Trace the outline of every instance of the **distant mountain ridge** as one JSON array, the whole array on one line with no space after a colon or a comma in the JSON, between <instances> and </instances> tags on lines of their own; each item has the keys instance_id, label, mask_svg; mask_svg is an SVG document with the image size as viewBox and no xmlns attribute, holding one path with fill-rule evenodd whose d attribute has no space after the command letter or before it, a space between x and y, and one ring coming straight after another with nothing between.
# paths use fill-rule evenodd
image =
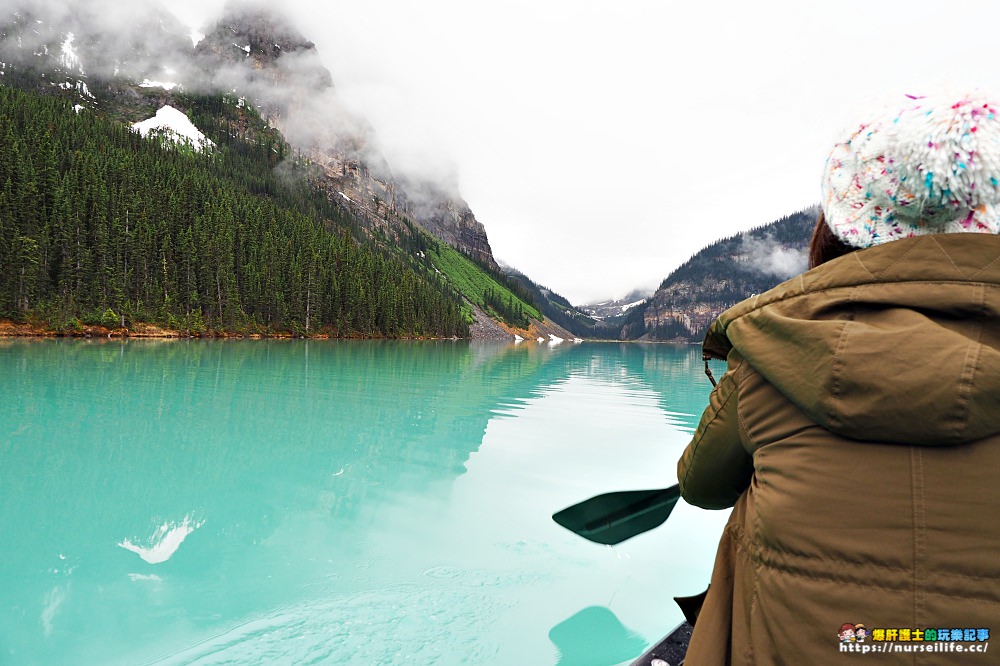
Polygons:
<instances>
[{"instance_id":1,"label":"distant mountain ridge","mask_svg":"<svg viewBox=\"0 0 1000 666\"><path fill-rule=\"evenodd\" d=\"M622 325L620 339L627 340L700 342L710 323L723 311L756 293L761 293L805 270L807 266L807 247L818 213L818 207L813 207L782 218L774 222L714 242L697 253L670 274L647 301L630 309Z\"/></svg>"},{"instance_id":2,"label":"distant mountain ridge","mask_svg":"<svg viewBox=\"0 0 1000 666\"><path fill-rule=\"evenodd\" d=\"M812 207L774 221L714 242L702 249L668 275L654 292L637 289L619 299L577 306L551 290L536 284L515 269L506 266L505 272L528 293L533 303L551 320L576 335L584 338L660 342L701 342L708 326L721 312L756 293L760 293L805 270L807 265L807 248L819 209Z\"/></svg>"},{"instance_id":3,"label":"distant mountain ridge","mask_svg":"<svg viewBox=\"0 0 1000 666\"><path fill-rule=\"evenodd\" d=\"M621 298L609 300L577 306L579 310L597 319L621 318L631 309L641 304L653 294L653 290L635 289Z\"/></svg>"},{"instance_id":4,"label":"distant mountain ridge","mask_svg":"<svg viewBox=\"0 0 1000 666\"><path fill-rule=\"evenodd\" d=\"M566 298L546 287L538 285L518 270L511 267L504 267L504 271L513 283L517 285L520 292L530 299L545 316L546 320L553 322L573 335L581 338L602 339L615 339L620 331L620 323L616 321L602 321L573 306Z\"/></svg>"}]
</instances>

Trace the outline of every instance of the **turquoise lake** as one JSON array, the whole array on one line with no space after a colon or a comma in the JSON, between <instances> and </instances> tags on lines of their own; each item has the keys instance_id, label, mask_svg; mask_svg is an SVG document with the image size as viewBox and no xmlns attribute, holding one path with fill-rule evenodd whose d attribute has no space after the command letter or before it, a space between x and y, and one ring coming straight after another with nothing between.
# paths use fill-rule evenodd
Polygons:
<instances>
[{"instance_id":1,"label":"turquoise lake","mask_svg":"<svg viewBox=\"0 0 1000 666\"><path fill-rule=\"evenodd\" d=\"M0 340L0 486L4 497L0 510L0 665L263 664L606 666L629 663L682 619L671 598L705 590L726 512L706 512L680 504L665 525L613 548L590 543L553 523L551 513L602 492L664 487L676 483L676 463L707 401L710 388L697 346L584 343L497 345L464 342Z\"/></svg>"}]
</instances>

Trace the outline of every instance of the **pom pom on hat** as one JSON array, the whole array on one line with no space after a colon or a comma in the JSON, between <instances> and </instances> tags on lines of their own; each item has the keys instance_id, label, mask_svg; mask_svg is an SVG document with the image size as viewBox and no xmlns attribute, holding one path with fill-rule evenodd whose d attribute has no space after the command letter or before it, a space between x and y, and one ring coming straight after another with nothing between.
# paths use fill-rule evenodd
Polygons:
<instances>
[{"instance_id":1,"label":"pom pom on hat","mask_svg":"<svg viewBox=\"0 0 1000 666\"><path fill-rule=\"evenodd\" d=\"M823 205L826 222L840 240L854 247L868 247L901 238L934 233L1000 233L1000 105L980 92L947 97L911 99L901 110L885 114L861 125L846 141L836 144L827 160L823 180Z\"/></svg>"}]
</instances>

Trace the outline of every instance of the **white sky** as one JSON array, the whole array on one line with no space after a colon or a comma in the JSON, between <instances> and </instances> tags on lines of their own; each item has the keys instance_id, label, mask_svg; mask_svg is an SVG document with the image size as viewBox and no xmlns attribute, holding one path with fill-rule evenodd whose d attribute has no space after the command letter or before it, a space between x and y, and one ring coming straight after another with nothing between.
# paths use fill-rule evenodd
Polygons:
<instances>
[{"instance_id":1,"label":"white sky","mask_svg":"<svg viewBox=\"0 0 1000 666\"><path fill-rule=\"evenodd\" d=\"M370 120L392 165L457 175L461 192L485 227L496 257L579 304L621 296L634 287L654 286L692 254L713 240L769 222L819 201L819 177L827 151L849 126L877 104L952 86L1000 90L1000 68L996 59L1000 4L985 0L892 0L671 2L667 0L420 0L284 0L306 37L315 42L347 106ZM220 0L169 0L179 15L202 16L221 7Z\"/></svg>"}]
</instances>

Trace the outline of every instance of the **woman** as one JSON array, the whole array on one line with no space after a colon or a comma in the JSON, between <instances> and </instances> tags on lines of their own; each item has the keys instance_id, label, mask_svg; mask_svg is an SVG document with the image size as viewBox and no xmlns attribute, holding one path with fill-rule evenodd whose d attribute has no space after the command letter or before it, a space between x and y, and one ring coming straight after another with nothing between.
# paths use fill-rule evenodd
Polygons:
<instances>
[{"instance_id":1,"label":"woman","mask_svg":"<svg viewBox=\"0 0 1000 666\"><path fill-rule=\"evenodd\" d=\"M720 543L710 591L698 618L686 664L829 664L853 661L863 645L841 644L837 630L848 623L869 626L872 650L896 638L888 663L989 663L989 656L939 651L935 644L958 628L963 651L983 650L991 628L1000 629L1000 350L1000 106L979 93L946 99L913 99L901 110L868 121L832 151L825 168L823 209L810 246L811 270L720 315L703 342L706 358L727 359L728 366L677 469L683 497L691 504L712 509L734 507Z\"/></svg>"}]
</instances>

